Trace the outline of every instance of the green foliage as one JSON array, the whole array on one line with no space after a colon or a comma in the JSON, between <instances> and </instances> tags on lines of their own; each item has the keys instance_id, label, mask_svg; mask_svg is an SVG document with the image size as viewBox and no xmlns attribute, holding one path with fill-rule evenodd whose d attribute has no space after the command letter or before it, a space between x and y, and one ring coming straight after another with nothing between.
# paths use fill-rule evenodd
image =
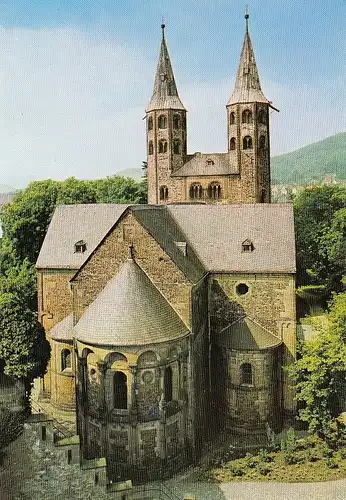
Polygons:
<instances>
[{"instance_id":1,"label":"green foliage","mask_svg":"<svg viewBox=\"0 0 346 500\"><path fill-rule=\"evenodd\" d=\"M346 373L346 292L335 296L330 305L330 311L328 315L328 326L322 327L319 333L313 340L307 341L301 345L300 357L288 370L289 374L296 383L296 399L303 403L303 407L299 412L300 419L308 423L310 432L316 432L327 440L339 439L344 432L343 425L337 418L344 403L344 389ZM337 436L333 438L333 434Z\"/></svg>"},{"instance_id":2,"label":"green foliage","mask_svg":"<svg viewBox=\"0 0 346 500\"><path fill-rule=\"evenodd\" d=\"M258 457L260 462L268 463L273 461L273 456L270 454L269 454L267 450L261 449L259 452Z\"/></svg>"},{"instance_id":3,"label":"green foliage","mask_svg":"<svg viewBox=\"0 0 346 500\"><path fill-rule=\"evenodd\" d=\"M46 369L50 351L49 344L45 338L45 333L34 312L27 308L17 296L11 293L5 293L0 296L0 359L5 360L5 366L4 370L5 374L17 378L23 378L30 382L35 378L43 375Z\"/></svg>"},{"instance_id":4,"label":"green foliage","mask_svg":"<svg viewBox=\"0 0 346 500\"><path fill-rule=\"evenodd\" d=\"M23 429L23 425L25 418L24 413L14 412L5 407L0 406L0 450L2 450L11 442L21 433Z\"/></svg>"},{"instance_id":5,"label":"green foliage","mask_svg":"<svg viewBox=\"0 0 346 500\"><path fill-rule=\"evenodd\" d=\"M330 296L331 292L335 291L339 292L343 289L342 278L345 269L346 259L345 255L346 243L346 188L333 185L310 188L303 191L295 198L294 205L297 254L297 279L298 285L322 285L326 287L326 297Z\"/></svg>"},{"instance_id":6,"label":"green foliage","mask_svg":"<svg viewBox=\"0 0 346 500\"><path fill-rule=\"evenodd\" d=\"M285 184L306 185L310 185L312 181L319 181L323 180L326 174L335 174L338 179L345 179L346 175L345 171L346 157L345 142L346 144L346 133L340 133L323 140L309 145L290 153L278 156L272 158L271 164L273 184L281 183Z\"/></svg>"},{"instance_id":7,"label":"green foliage","mask_svg":"<svg viewBox=\"0 0 346 500\"><path fill-rule=\"evenodd\" d=\"M242 476L244 475L244 471L241 467L233 466L230 470L231 474L236 477L238 476Z\"/></svg>"},{"instance_id":8,"label":"green foliage","mask_svg":"<svg viewBox=\"0 0 346 500\"><path fill-rule=\"evenodd\" d=\"M258 464L258 459L250 453L247 453L245 457L245 462L247 467L251 469L255 468Z\"/></svg>"}]
</instances>

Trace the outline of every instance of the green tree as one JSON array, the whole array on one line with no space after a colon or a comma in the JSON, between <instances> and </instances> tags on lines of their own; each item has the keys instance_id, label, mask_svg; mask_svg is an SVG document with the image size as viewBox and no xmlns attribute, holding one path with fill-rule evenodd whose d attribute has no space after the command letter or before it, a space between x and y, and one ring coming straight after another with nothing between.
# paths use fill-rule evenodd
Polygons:
<instances>
[{"instance_id":1,"label":"green tree","mask_svg":"<svg viewBox=\"0 0 346 500\"><path fill-rule=\"evenodd\" d=\"M35 313L31 310L22 302L21 298L13 293L3 293L0 297L0 359L5 361L4 373L15 378L20 378L24 380L27 388L34 378L42 376L45 372L50 354L50 347L48 342L45 338L45 333L43 327L38 321Z\"/></svg>"},{"instance_id":2,"label":"green tree","mask_svg":"<svg viewBox=\"0 0 346 500\"><path fill-rule=\"evenodd\" d=\"M340 259L340 250L337 254L337 243L345 238L343 222L344 218L343 214L346 207L346 188L332 185L309 188L303 191L295 198L294 205L297 257L297 279L298 285L326 285L327 293L342 290L341 281L344 268ZM330 250L331 241L333 245L333 251Z\"/></svg>"},{"instance_id":3,"label":"green tree","mask_svg":"<svg viewBox=\"0 0 346 500\"><path fill-rule=\"evenodd\" d=\"M336 419L345 406L346 348L346 292L335 296L330 306L330 311L328 315L328 326L320 327L317 337L305 342L301 345L299 359L287 369L296 384L296 399L303 405L299 412L301 420L308 423L310 431L317 432L323 436L327 436Z\"/></svg>"}]
</instances>

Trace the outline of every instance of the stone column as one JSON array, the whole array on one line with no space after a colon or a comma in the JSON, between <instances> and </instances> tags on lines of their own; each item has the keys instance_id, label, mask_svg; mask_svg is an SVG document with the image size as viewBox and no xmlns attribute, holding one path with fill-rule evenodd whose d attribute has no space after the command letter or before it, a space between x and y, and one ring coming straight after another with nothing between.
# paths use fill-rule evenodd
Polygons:
<instances>
[{"instance_id":1,"label":"stone column","mask_svg":"<svg viewBox=\"0 0 346 500\"><path fill-rule=\"evenodd\" d=\"M165 399L164 382L165 366L161 364L157 369L160 382L160 390L161 394L159 404L159 422L157 434L157 448L159 456L164 460L166 457L166 413L165 408L166 404Z\"/></svg>"},{"instance_id":2,"label":"stone column","mask_svg":"<svg viewBox=\"0 0 346 500\"><path fill-rule=\"evenodd\" d=\"M108 441L107 436L107 421L108 423L107 415L107 411L105 397L105 377L107 369L107 364L102 361L97 362L97 366L99 373L100 390L99 393L99 417L101 424L100 447L101 445L101 456L103 457L107 456L107 445Z\"/></svg>"},{"instance_id":3,"label":"stone column","mask_svg":"<svg viewBox=\"0 0 346 500\"><path fill-rule=\"evenodd\" d=\"M132 465L136 466L139 460L139 439L138 418L138 403L137 396L138 392L137 381L138 369L137 365L130 365L129 368L131 375L131 397L129 409L130 426L129 429L129 461Z\"/></svg>"}]
</instances>

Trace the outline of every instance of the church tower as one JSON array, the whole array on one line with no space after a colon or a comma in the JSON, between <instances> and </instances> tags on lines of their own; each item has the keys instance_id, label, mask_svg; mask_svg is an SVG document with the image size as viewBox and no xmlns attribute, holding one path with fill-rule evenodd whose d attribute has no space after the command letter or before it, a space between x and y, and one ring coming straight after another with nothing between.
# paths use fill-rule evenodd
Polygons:
<instances>
[{"instance_id":1,"label":"church tower","mask_svg":"<svg viewBox=\"0 0 346 500\"><path fill-rule=\"evenodd\" d=\"M167 203L173 199L170 186L170 175L184 164L187 152L187 135L186 110L179 97L165 38L165 25L161 24L162 38L159 59L157 67L152 97L146 110L147 140L147 169L148 191L148 204L155 204Z\"/></svg>"},{"instance_id":2,"label":"church tower","mask_svg":"<svg viewBox=\"0 0 346 500\"><path fill-rule=\"evenodd\" d=\"M261 86L248 26L249 15L246 11L246 31L241 54L240 62L233 91L227 104L228 130L228 147L230 164L235 166L240 173L242 188L242 201L246 203L270 203L270 148L269 125L269 108L273 107L264 95Z\"/></svg>"}]
</instances>

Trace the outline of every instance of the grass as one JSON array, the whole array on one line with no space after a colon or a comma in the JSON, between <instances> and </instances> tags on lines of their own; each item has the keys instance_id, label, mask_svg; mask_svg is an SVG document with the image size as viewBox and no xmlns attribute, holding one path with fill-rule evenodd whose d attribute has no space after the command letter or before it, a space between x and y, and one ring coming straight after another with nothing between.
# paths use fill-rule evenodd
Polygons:
<instances>
[{"instance_id":1,"label":"grass","mask_svg":"<svg viewBox=\"0 0 346 500\"><path fill-rule=\"evenodd\" d=\"M197 480L212 482L247 481L267 481L292 482L309 482L334 480L346 477L346 448L342 448L337 451L332 450L323 443L317 439L313 442L306 444L305 440L298 440L293 451L285 449L275 452L262 450L258 455L248 454L242 458L222 461L221 465L205 468L198 473Z\"/></svg>"}]
</instances>

